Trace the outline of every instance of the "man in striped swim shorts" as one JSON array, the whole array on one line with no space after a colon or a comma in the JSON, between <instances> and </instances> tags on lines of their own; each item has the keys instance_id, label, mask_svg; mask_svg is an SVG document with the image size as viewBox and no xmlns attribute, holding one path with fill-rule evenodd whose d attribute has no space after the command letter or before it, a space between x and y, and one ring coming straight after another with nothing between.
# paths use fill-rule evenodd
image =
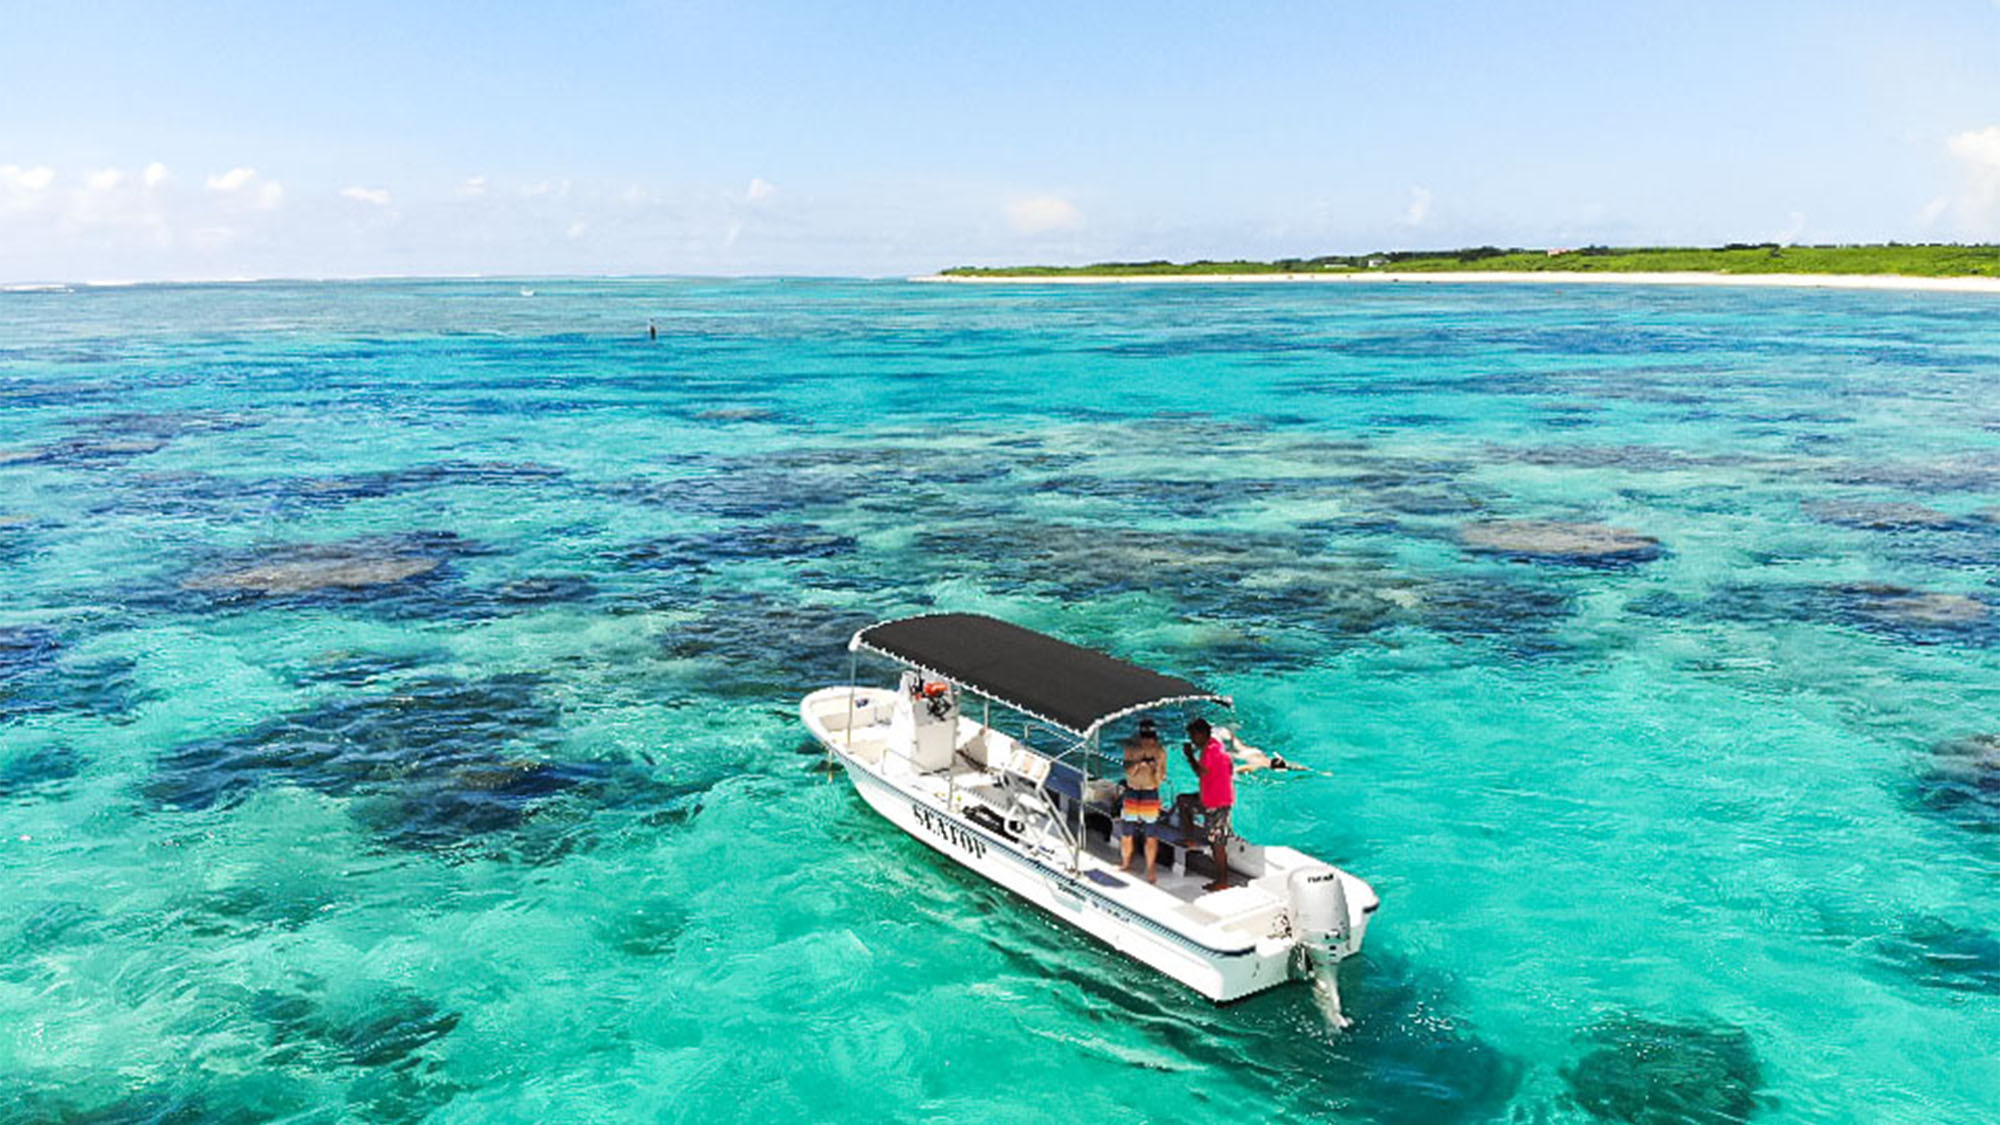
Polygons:
<instances>
[{"instance_id":1,"label":"man in striped swim shorts","mask_svg":"<svg viewBox=\"0 0 2000 1125\"><path fill-rule=\"evenodd\" d=\"M1154 833L1147 828L1159 820L1161 806L1159 791L1165 779L1167 758L1152 719L1142 719L1135 737L1126 744L1124 752L1125 784L1121 810L1121 870L1131 870L1134 834L1145 836L1146 876L1149 882L1156 882L1155 871L1158 843Z\"/></svg>"}]
</instances>

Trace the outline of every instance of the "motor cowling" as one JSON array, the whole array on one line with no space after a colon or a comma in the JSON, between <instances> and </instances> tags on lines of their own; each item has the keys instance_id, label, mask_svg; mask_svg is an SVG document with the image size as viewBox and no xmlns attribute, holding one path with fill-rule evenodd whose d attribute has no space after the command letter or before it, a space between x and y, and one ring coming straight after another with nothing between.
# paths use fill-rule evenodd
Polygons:
<instances>
[{"instance_id":1,"label":"motor cowling","mask_svg":"<svg viewBox=\"0 0 2000 1125\"><path fill-rule=\"evenodd\" d=\"M1296 870L1289 875L1287 887L1295 934L1300 942L1315 959L1337 960L1350 953L1351 919L1343 879L1339 871L1329 865L1315 865Z\"/></svg>"}]
</instances>

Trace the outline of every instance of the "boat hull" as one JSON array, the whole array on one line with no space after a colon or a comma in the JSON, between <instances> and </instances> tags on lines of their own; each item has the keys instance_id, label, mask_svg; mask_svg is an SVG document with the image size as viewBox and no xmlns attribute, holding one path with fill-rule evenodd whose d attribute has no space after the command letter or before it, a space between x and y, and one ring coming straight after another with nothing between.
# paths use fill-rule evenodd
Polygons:
<instances>
[{"instance_id":1,"label":"boat hull","mask_svg":"<svg viewBox=\"0 0 2000 1125\"><path fill-rule=\"evenodd\" d=\"M1004 839L905 790L860 762L842 759L858 794L880 815L942 855L1015 893L1059 920L1081 930L1114 949L1144 963L1215 1001L1234 1000L1291 980L1291 943L1269 940L1231 948L1209 948L1159 926L1125 908L1054 866L1056 858L1024 854Z\"/></svg>"}]
</instances>

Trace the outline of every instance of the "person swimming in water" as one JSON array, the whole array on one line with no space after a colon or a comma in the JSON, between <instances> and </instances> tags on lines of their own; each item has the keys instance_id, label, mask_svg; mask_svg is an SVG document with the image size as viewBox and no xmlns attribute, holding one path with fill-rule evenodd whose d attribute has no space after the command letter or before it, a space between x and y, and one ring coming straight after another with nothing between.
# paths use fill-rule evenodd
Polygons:
<instances>
[{"instance_id":1,"label":"person swimming in water","mask_svg":"<svg viewBox=\"0 0 2000 1125\"><path fill-rule=\"evenodd\" d=\"M1309 768L1291 762L1279 755L1270 754L1244 741L1228 728L1217 728L1214 733L1237 764L1237 772L1309 770Z\"/></svg>"}]
</instances>

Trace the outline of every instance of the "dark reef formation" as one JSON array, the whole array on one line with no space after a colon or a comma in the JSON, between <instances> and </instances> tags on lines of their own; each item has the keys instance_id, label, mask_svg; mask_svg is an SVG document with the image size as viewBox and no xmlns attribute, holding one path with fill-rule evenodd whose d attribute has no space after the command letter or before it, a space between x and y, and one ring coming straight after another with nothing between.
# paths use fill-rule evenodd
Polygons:
<instances>
[{"instance_id":1,"label":"dark reef formation","mask_svg":"<svg viewBox=\"0 0 2000 1125\"><path fill-rule=\"evenodd\" d=\"M1771 583L1724 585L1697 599L1667 593L1649 594L1629 602L1630 611L1645 616L1784 626L1806 623L1841 625L1897 642L1921 645L1949 644L1984 647L2000 641L2000 615L1984 598L1880 583L1843 583L1827 585Z\"/></svg>"},{"instance_id":2,"label":"dark reef formation","mask_svg":"<svg viewBox=\"0 0 2000 1125\"><path fill-rule=\"evenodd\" d=\"M606 764L553 761L540 756L559 718L559 708L538 695L534 678L503 676L472 682L435 678L401 684L393 693L341 696L261 724L240 734L185 743L163 755L143 789L147 798L163 810L198 810L235 803L260 784L288 784L335 796L362 798L355 812L387 844L406 849L451 851L487 835L518 829L557 796L573 790L600 796L618 772Z\"/></svg>"},{"instance_id":3,"label":"dark reef formation","mask_svg":"<svg viewBox=\"0 0 2000 1125\"><path fill-rule=\"evenodd\" d=\"M1658 559L1665 552L1659 540L1633 531L1601 524L1537 520L1497 520L1467 524L1459 530L1460 542L1470 551L1516 560L1595 567L1619 567Z\"/></svg>"},{"instance_id":4,"label":"dark reef formation","mask_svg":"<svg viewBox=\"0 0 2000 1125\"><path fill-rule=\"evenodd\" d=\"M2000 735L1982 734L1941 741L1923 755L1912 783L1912 799L1919 810L1957 827L1980 834L2000 834Z\"/></svg>"},{"instance_id":5,"label":"dark reef formation","mask_svg":"<svg viewBox=\"0 0 2000 1125\"><path fill-rule=\"evenodd\" d=\"M1879 937L1870 942L1870 951L1881 963L1922 986L2000 995L2000 936L1990 931L1956 925L1933 916L1911 918L1895 933Z\"/></svg>"},{"instance_id":6,"label":"dark reef formation","mask_svg":"<svg viewBox=\"0 0 2000 1125\"><path fill-rule=\"evenodd\" d=\"M1575 1104L1598 1119L1635 1125L1681 1125L1688 1122L1746 1122L1759 1110L1763 1073L1748 1031L1734 1025L1705 1022L1666 1022L1628 1013L1609 1018L1583 1034L1586 1053L1562 1073Z\"/></svg>"},{"instance_id":7,"label":"dark reef formation","mask_svg":"<svg viewBox=\"0 0 2000 1125\"><path fill-rule=\"evenodd\" d=\"M86 657L68 652L62 635L55 630L34 626L0 627L0 728L27 716L72 711L122 722L148 695L137 683L135 663L125 657Z\"/></svg>"}]
</instances>

